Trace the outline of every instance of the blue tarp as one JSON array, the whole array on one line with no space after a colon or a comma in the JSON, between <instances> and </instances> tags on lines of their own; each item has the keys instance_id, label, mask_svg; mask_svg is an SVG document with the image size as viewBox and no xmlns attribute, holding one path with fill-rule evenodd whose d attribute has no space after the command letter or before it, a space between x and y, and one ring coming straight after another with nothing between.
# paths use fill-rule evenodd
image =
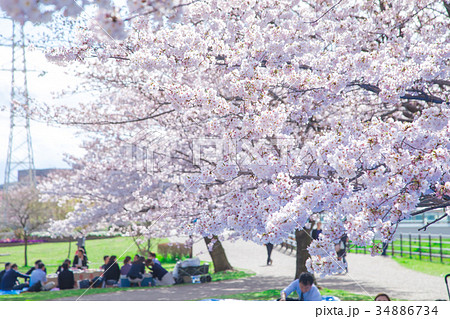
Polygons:
<instances>
[{"instance_id":1,"label":"blue tarp","mask_svg":"<svg viewBox=\"0 0 450 319\"><path fill-rule=\"evenodd\" d=\"M341 300L337 297L333 296L322 296L322 301L339 301ZM238 299L217 299L211 298L213 299L204 299L200 301L231 301L231 300L235 301Z\"/></svg>"},{"instance_id":2,"label":"blue tarp","mask_svg":"<svg viewBox=\"0 0 450 319\"><path fill-rule=\"evenodd\" d=\"M0 290L0 295L17 295L24 291L28 290L27 289L25 290L10 290L8 291Z\"/></svg>"},{"instance_id":3,"label":"blue tarp","mask_svg":"<svg viewBox=\"0 0 450 319\"><path fill-rule=\"evenodd\" d=\"M322 301L339 301L341 300L337 297L333 296L322 296Z\"/></svg>"}]
</instances>

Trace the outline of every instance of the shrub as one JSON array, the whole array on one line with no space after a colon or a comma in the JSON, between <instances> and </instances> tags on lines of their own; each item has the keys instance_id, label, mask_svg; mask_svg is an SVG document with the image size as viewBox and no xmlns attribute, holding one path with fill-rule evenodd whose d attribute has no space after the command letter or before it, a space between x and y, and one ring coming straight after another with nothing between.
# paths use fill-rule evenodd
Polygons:
<instances>
[{"instance_id":1,"label":"shrub","mask_svg":"<svg viewBox=\"0 0 450 319\"><path fill-rule=\"evenodd\" d=\"M191 248L186 246L185 244L179 243L161 243L163 244L158 244L158 251L159 255L161 255L163 260L167 260L171 259L175 260L180 259L187 257L189 257L191 253Z\"/></svg>"}]
</instances>

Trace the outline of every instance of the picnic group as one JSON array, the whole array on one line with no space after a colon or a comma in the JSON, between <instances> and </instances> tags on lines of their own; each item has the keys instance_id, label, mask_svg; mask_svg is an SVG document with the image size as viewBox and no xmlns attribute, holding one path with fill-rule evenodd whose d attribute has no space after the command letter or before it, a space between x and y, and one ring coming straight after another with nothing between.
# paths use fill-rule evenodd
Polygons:
<instances>
[{"instance_id":1,"label":"picnic group","mask_svg":"<svg viewBox=\"0 0 450 319\"><path fill-rule=\"evenodd\" d=\"M5 263L5 269L0 272L0 290L5 293L9 291L36 292L42 291L74 289L78 284L78 288L101 287L118 287L124 279L131 285L141 286L143 282L147 281L146 286L171 285L176 284L177 271L180 261L176 264L173 274L162 267L160 261L156 258L156 254L151 252L148 259L136 254L132 262L130 255L125 258L120 269L115 255L103 257L104 263L99 270L100 274L82 285L82 281L76 283L74 273L88 271L88 260L84 248L78 248L73 260L66 259L63 264L59 266L56 272L57 282L48 280L45 265L41 260L37 260L34 266L25 273L19 272L17 264ZM316 301L329 300L323 298L318 288L314 283L314 278L311 273L303 272L300 276L281 291L279 301ZM375 301L390 301L389 297L383 293L375 296ZM293 298L287 297L295 291L299 298ZM17 278L24 278L25 282L20 283Z\"/></svg>"},{"instance_id":2,"label":"picnic group","mask_svg":"<svg viewBox=\"0 0 450 319\"><path fill-rule=\"evenodd\" d=\"M18 272L18 264L7 262L5 264L5 269L0 272L0 290L4 292L13 291L33 292L79 288L100 287L118 287L124 280L130 285L140 286L145 280L146 286L173 285L175 282L172 273L163 268L155 253L151 252L148 258L136 254L132 260L130 256L126 256L120 268L117 262L117 257L114 255L103 257L104 263L98 271L99 275L89 280L81 280L76 283L75 274L89 272L88 259L85 250L79 247L72 261L68 258L58 268L55 275L51 275L47 276L47 271L44 263L40 260L36 260L34 266L25 273ZM48 280L48 277L56 277L57 280ZM19 278L23 278L24 282L20 283Z\"/></svg>"}]
</instances>

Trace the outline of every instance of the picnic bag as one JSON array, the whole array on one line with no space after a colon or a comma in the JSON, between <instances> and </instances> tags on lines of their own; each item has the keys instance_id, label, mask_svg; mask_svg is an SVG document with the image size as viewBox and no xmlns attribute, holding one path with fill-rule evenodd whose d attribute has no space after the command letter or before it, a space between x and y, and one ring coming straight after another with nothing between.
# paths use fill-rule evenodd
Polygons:
<instances>
[{"instance_id":1,"label":"picnic bag","mask_svg":"<svg viewBox=\"0 0 450 319\"><path fill-rule=\"evenodd\" d=\"M41 281L39 281L37 282L31 286L28 290L28 292L40 292L42 290L42 286Z\"/></svg>"},{"instance_id":2,"label":"picnic bag","mask_svg":"<svg viewBox=\"0 0 450 319\"><path fill-rule=\"evenodd\" d=\"M85 279L86 280L80 280L78 281L78 285L80 289L86 289L90 287L90 283L89 280Z\"/></svg>"}]
</instances>

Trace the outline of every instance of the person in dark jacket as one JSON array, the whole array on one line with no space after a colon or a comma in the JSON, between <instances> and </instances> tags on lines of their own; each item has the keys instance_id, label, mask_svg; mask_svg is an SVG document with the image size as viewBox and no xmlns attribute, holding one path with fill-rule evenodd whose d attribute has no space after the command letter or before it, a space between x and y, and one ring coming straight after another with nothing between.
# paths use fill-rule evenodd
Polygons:
<instances>
[{"instance_id":1,"label":"person in dark jacket","mask_svg":"<svg viewBox=\"0 0 450 319\"><path fill-rule=\"evenodd\" d=\"M120 277L120 269L116 261L117 257L113 254L109 259L109 261L105 268L105 272L103 274L104 280L107 285L111 285L115 284L119 281Z\"/></svg>"},{"instance_id":2,"label":"person in dark jacket","mask_svg":"<svg viewBox=\"0 0 450 319\"><path fill-rule=\"evenodd\" d=\"M83 267L88 268L87 261L87 257L84 253L83 250L79 249L76 254L73 261L72 267L81 268Z\"/></svg>"},{"instance_id":3,"label":"person in dark jacket","mask_svg":"<svg viewBox=\"0 0 450 319\"><path fill-rule=\"evenodd\" d=\"M103 271L106 270L106 266L108 265L110 257L109 255L105 255L104 257L103 255L104 264L99 268L102 269Z\"/></svg>"},{"instance_id":4,"label":"person in dark jacket","mask_svg":"<svg viewBox=\"0 0 450 319\"><path fill-rule=\"evenodd\" d=\"M175 284L175 281L172 274L162 267L160 264L156 263L151 259L147 259L145 263L146 266L150 269L151 269L152 274L155 279L156 285L171 285Z\"/></svg>"},{"instance_id":5,"label":"person in dark jacket","mask_svg":"<svg viewBox=\"0 0 450 319\"><path fill-rule=\"evenodd\" d=\"M138 283L139 285L143 278L143 274L145 273L145 267L144 263L145 259L144 257L140 257L137 259L138 260L133 262L131 267L129 271L128 272L127 276L131 284L132 283Z\"/></svg>"},{"instance_id":6,"label":"person in dark jacket","mask_svg":"<svg viewBox=\"0 0 450 319\"><path fill-rule=\"evenodd\" d=\"M62 265L59 266L56 272L57 274L63 271L63 264L67 264L69 268L71 264L71 263L70 259L65 259L65 260Z\"/></svg>"},{"instance_id":7,"label":"person in dark jacket","mask_svg":"<svg viewBox=\"0 0 450 319\"><path fill-rule=\"evenodd\" d=\"M58 286L60 290L69 289L73 289L75 284L73 272L69 270L70 260L69 263L63 263L61 267L62 271L58 274Z\"/></svg>"},{"instance_id":8,"label":"person in dark jacket","mask_svg":"<svg viewBox=\"0 0 450 319\"><path fill-rule=\"evenodd\" d=\"M313 240L317 240L319 239L319 235L323 232L322 227L322 223L319 221L317 224L316 228L312 230L312 232L311 236Z\"/></svg>"},{"instance_id":9,"label":"person in dark jacket","mask_svg":"<svg viewBox=\"0 0 450 319\"><path fill-rule=\"evenodd\" d=\"M9 270L5 272L5 273L2 279L0 289L3 290L20 290L24 288L24 287L28 287L28 284L22 284L16 285L17 279L19 277L26 278L26 279L30 278L30 276L25 274L23 274L17 271L18 267L17 264L13 264Z\"/></svg>"},{"instance_id":10,"label":"person in dark jacket","mask_svg":"<svg viewBox=\"0 0 450 319\"><path fill-rule=\"evenodd\" d=\"M1 282L3 277L6 272L10 269L11 263L7 262L5 264L5 269L0 272L0 285L1 287Z\"/></svg>"}]
</instances>

